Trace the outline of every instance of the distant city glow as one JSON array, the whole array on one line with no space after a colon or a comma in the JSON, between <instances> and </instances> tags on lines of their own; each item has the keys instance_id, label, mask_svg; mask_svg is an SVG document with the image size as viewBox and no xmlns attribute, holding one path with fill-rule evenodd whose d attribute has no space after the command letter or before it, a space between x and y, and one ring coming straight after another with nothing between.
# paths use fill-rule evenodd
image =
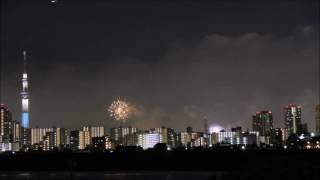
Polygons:
<instances>
[{"instance_id":1,"label":"distant city glow","mask_svg":"<svg viewBox=\"0 0 320 180\"><path fill-rule=\"evenodd\" d=\"M218 125L214 125L210 126L209 130L210 134L213 133L217 133L221 131L222 129L223 131L223 127L222 127Z\"/></svg>"}]
</instances>

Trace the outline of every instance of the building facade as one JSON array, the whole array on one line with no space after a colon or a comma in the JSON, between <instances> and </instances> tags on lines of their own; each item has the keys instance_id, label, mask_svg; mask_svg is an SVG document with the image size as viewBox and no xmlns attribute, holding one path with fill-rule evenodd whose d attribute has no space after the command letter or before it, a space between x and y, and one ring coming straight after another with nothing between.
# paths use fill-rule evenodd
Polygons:
<instances>
[{"instance_id":1,"label":"building facade","mask_svg":"<svg viewBox=\"0 0 320 180\"><path fill-rule=\"evenodd\" d=\"M301 120L301 106L299 106L294 104L290 104L284 108L285 114L285 124L286 128L288 131L289 135L294 134L296 134L300 132L301 130L301 125L302 127Z\"/></svg>"},{"instance_id":2,"label":"building facade","mask_svg":"<svg viewBox=\"0 0 320 180\"><path fill-rule=\"evenodd\" d=\"M164 143L167 144L168 147L173 148L171 147L176 147L176 138L175 140L176 133L175 133L173 128L169 128L162 126L164 127L158 128L154 128L156 129L152 130L153 132L161 134L160 135L160 143Z\"/></svg>"},{"instance_id":3,"label":"building facade","mask_svg":"<svg viewBox=\"0 0 320 180\"><path fill-rule=\"evenodd\" d=\"M70 134L70 148L72 151L76 151L79 150L79 146L80 144L79 139L80 131L78 130L73 130L75 131L71 131Z\"/></svg>"},{"instance_id":4,"label":"building facade","mask_svg":"<svg viewBox=\"0 0 320 180\"><path fill-rule=\"evenodd\" d=\"M45 136L46 136L47 132L54 132L54 128L41 128L35 127L37 128L32 128L30 129L31 133L31 145L39 144L43 141Z\"/></svg>"},{"instance_id":5,"label":"building facade","mask_svg":"<svg viewBox=\"0 0 320 180\"><path fill-rule=\"evenodd\" d=\"M255 131L259 132L259 135L262 136L269 137L272 135L273 127L273 116L271 111L258 111L253 117L252 130Z\"/></svg>"},{"instance_id":6,"label":"building facade","mask_svg":"<svg viewBox=\"0 0 320 180\"><path fill-rule=\"evenodd\" d=\"M111 138L115 146L120 145L124 145L129 146L138 144L137 143L137 128L129 127L120 127L116 128L111 128L110 132Z\"/></svg>"},{"instance_id":7,"label":"building facade","mask_svg":"<svg viewBox=\"0 0 320 180\"><path fill-rule=\"evenodd\" d=\"M158 133L151 132L148 132L144 133L138 134L138 145L144 149L153 148L156 144L160 143L160 134Z\"/></svg>"},{"instance_id":8,"label":"building facade","mask_svg":"<svg viewBox=\"0 0 320 180\"><path fill-rule=\"evenodd\" d=\"M6 143L12 142L13 140L13 136L14 124L12 120L12 113L2 104L1 103L0 110L0 133L1 139L0 137L1 142Z\"/></svg>"}]
</instances>

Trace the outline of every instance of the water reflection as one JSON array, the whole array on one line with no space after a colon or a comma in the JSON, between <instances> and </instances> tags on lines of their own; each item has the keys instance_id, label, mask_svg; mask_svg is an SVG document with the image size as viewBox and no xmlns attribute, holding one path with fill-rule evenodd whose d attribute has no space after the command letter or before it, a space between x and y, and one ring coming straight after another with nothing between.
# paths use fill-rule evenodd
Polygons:
<instances>
[{"instance_id":1,"label":"water reflection","mask_svg":"<svg viewBox=\"0 0 320 180\"><path fill-rule=\"evenodd\" d=\"M63 179L82 180L87 180L91 179L96 180L149 180L207 180L215 179L217 180L222 179L224 172L183 172L185 171L177 172L167 172L169 171L163 172L164 171L158 172L151 172L146 172L89 172L0 172L0 178L5 180L8 179L18 179L16 180L32 179L65 180Z\"/></svg>"}]
</instances>

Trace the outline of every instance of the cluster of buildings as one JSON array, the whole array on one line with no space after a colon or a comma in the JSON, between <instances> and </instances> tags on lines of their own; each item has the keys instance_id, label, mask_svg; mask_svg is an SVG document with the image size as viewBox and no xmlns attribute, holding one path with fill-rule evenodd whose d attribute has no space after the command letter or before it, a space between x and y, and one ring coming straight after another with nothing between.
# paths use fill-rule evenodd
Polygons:
<instances>
[{"instance_id":1,"label":"cluster of buildings","mask_svg":"<svg viewBox=\"0 0 320 180\"><path fill-rule=\"evenodd\" d=\"M235 147L247 148L251 147L262 148L291 148L320 149L320 104L315 107L316 132L310 134L306 123L302 123L301 116L301 106L290 104L284 108L284 128L275 128L273 122L273 116L270 110L257 111L252 117L252 130L243 131L241 127L236 127L229 130L209 131L206 119L204 125L204 132L193 131L192 127L187 127L185 131L177 132L173 128L162 127L154 128L146 131L138 129L134 127L125 127L111 128L109 132L102 126L85 126L78 130L69 130L65 128L55 127L49 128L29 127L29 104L28 77L26 69L26 51L23 52L24 62L24 71L22 75L22 83L21 100L22 106L21 121L15 121L12 117L12 113L2 103L0 107L0 151L28 151L32 150L51 151L61 151L67 149L74 151L98 151L113 150L119 147L134 147L144 149L154 148L157 144L164 144L167 149L183 148L190 149L200 147L204 148L227 147Z\"/></svg>"},{"instance_id":2,"label":"cluster of buildings","mask_svg":"<svg viewBox=\"0 0 320 180\"><path fill-rule=\"evenodd\" d=\"M54 127L50 128L41 128L37 127L27 128L23 127L20 122L13 120L11 112L1 103L0 110L0 151L28 151L32 150L51 151L62 151L68 149L74 151L103 151L114 150L118 147L134 147L146 150L154 147L158 144L165 144L168 150L179 148L183 148L190 149L199 147L206 148L224 147L259 148L285 148L296 147L308 149L320 148L319 140L320 128L320 106L316 105L316 132L312 133L308 132L307 125L301 122L301 106L290 104L284 108L284 128L274 128L273 121L273 116L271 111L260 111L255 113L252 117L252 129L244 131L241 127L236 127L229 130L210 131L208 128L203 132L194 131L191 127L187 127L185 131L177 132L172 128L165 127L153 128L147 131L132 127L120 127L108 129L102 126L85 126L78 130L69 130L65 128Z\"/></svg>"}]
</instances>

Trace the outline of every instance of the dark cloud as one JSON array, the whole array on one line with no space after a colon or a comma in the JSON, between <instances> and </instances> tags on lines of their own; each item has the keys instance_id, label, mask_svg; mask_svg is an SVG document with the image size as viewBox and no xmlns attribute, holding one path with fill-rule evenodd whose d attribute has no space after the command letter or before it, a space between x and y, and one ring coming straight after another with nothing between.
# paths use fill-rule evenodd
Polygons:
<instances>
[{"instance_id":1,"label":"dark cloud","mask_svg":"<svg viewBox=\"0 0 320 180\"><path fill-rule=\"evenodd\" d=\"M126 4L125 8L117 4L113 7L118 10L107 11L108 5L101 3L101 9L92 5L87 8L95 9L90 16L81 15L82 19L76 17L84 6L79 4L77 11L64 12L71 4L59 9L61 13L55 18L51 8L49 20L41 23L36 11L32 12L29 18L35 16L35 22L40 24L41 28L34 26L27 28L31 35L18 41L14 39L23 36L23 32L15 32L22 25L7 24L7 36L3 67L5 71L2 81L2 99L14 113L14 118L19 119L20 108L19 97L20 78L21 58L17 53L20 46L31 44L28 69L30 80L31 106L31 126L47 127L54 125L75 128L88 124L111 127L120 125L109 116L105 108L117 97L124 97L136 107L137 111L126 124L142 128L157 127L163 125L181 130L188 126L192 126L198 130L203 130L203 117L207 117L209 122L228 128L240 125L245 128L251 128L252 114L259 110L269 109L273 111L276 128L284 125L283 107L291 102L303 105L303 120L314 130L314 107L319 99L319 74L318 27L314 26L309 5L301 4L301 11L295 11L298 4L282 2L283 7L289 8L286 15L277 5L272 14L264 17L266 13L257 13L255 9L263 9L261 5L247 2L248 6L242 5L237 14L232 4L199 4L195 6L186 2L183 6L173 3L167 8L168 1L164 4L158 3L144 4L142 12L135 12ZM147 17L144 6L154 8L153 14ZM20 6L11 12L23 11ZM251 11L255 12L259 18L252 17ZM303 12L307 12L305 17L298 19ZM269 8L262 10L265 12L273 6L267 3ZM224 13L225 9L233 13ZM297 19L288 21L291 17ZM13 22L19 21L14 17ZM195 12L196 16L189 12ZM164 9L168 10L165 15ZM175 12L178 8L180 13ZM105 12L110 13L107 17Z\"/></svg>"},{"instance_id":2,"label":"dark cloud","mask_svg":"<svg viewBox=\"0 0 320 180\"><path fill-rule=\"evenodd\" d=\"M43 79L31 75L31 115L32 125L46 126L53 125L71 127L79 127L86 124L103 125L110 127L118 124L107 115L106 108L117 96L124 97L137 107L137 113L126 123L141 128L149 128L163 125L176 128L180 130L189 125L202 131L204 115L208 118L210 123L219 124L228 128L239 125L245 128L251 128L251 115L259 110L269 109L274 112L276 127L282 127L284 122L282 108L289 103L295 103L303 105L303 121L308 123L310 127L314 130L314 107L318 99L318 72L317 47L315 41L315 32L308 27L300 31L283 37L277 37L272 34L246 33L234 36L210 34L192 44L179 41L172 43L163 59L151 63L128 57L121 58L111 64L107 60L94 67L80 68L66 64L56 64L47 72L48 76ZM16 91L16 86L7 86L5 92L12 92Z\"/></svg>"}]
</instances>

